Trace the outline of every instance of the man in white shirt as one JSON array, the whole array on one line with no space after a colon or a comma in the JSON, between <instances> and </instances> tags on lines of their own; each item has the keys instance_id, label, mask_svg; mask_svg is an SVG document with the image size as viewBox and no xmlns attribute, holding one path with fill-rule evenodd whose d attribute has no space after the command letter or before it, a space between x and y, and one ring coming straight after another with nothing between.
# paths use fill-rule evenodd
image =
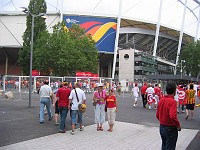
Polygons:
<instances>
[{"instance_id":1,"label":"man in white shirt","mask_svg":"<svg viewBox=\"0 0 200 150\"><path fill-rule=\"evenodd\" d=\"M81 104L85 104L86 102L86 97L84 91L80 89L80 86L78 82L77 84L76 82L75 87L71 92L69 98L69 106L68 106L70 109L70 103L72 104L71 107L71 113L72 129L71 134L74 135L75 124L77 124L77 120L76 118L78 114L78 122L80 125L80 129L78 130L83 131L82 120L82 113L78 111L78 105ZM77 92L77 96L76 94Z\"/></svg>"},{"instance_id":2,"label":"man in white shirt","mask_svg":"<svg viewBox=\"0 0 200 150\"><path fill-rule=\"evenodd\" d=\"M51 111L51 98L52 94L53 94L50 86L48 86L49 82L48 80L45 80L44 83L43 87L42 85L39 92L40 96L40 123L43 124L44 122L44 106L46 106L49 119L49 121L52 120L53 117Z\"/></svg>"}]
</instances>

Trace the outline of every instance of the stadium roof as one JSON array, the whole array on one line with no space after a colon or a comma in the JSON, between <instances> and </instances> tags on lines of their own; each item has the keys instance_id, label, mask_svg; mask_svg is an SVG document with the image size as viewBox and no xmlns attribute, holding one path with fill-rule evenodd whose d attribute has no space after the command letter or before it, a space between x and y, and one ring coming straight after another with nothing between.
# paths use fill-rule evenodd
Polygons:
<instances>
[{"instance_id":1,"label":"stadium roof","mask_svg":"<svg viewBox=\"0 0 200 150\"><path fill-rule=\"evenodd\" d=\"M119 12L119 4L120 0L60 0L46 0L48 12L62 12L65 14L74 14L87 15L102 16L117 17ZM158 20L158 15L160 3L161 0L122 0L122 7L121 16L123 19L134 20L143 23L143 27L147 28L156 29L156 24ZM177 37L179 36L179 32L173 32L168 29L172 29L180 31L181 27L182 20L185 0L163 0L161 20L162 31L167 32ZM185 37L188 38L188 35L195 37L196 34L197 20L200 11L199 10L200 0L187 0L187 7L184 29ZM21 13L16 9L23 6L27 7L30 0L10 0L4 1L6 0L0 0L0 13L7 13L14 12ZM200 32L198 32L198 40L200 37ZM128 24L131 22L127 22L127 26Z\"/></svg>"}]
</instances>

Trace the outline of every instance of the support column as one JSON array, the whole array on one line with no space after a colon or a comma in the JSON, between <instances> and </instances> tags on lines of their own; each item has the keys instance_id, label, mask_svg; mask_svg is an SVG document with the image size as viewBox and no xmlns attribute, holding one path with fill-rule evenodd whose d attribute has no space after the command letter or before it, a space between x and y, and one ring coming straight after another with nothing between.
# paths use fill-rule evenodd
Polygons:
<instances>
[{"instance_id":1,"label":"support column","mask_svg":"<svg viewBox=\"0 0 200 150\"><path fill-rule=\"evenodd\" d=\"M36 86L37 80L36 82L36 77L34 77L34 84L33 91L36 92Z\"/></svg>"},{"instance_id":2,"label":"support column","mask_svg":"<svg viewBox=\"0 0 200 150\"><path fill-rule=\"evenodd\" d=\"M126 33L126 43L127 45L129 41L128 40L128 33Z\"/></svg>"},{"instance_id":3,"label":"support column","mask_svg":"<svg viewBox=\"0 0 200 150\"><path fill-rule=\"evenodd\" d=\"M160 28L161 16L162 12L162 8L163 0L160 0L160 4L158 17L158 21L156 27L156 31L154 45L153 56L156 56L157 47L158 39Z\"/></svg>"},{"instance_id":4,"label":"support column","mask_svg":"<svg viewBox=\"0 0 200 150\"><path fill-rule=\"evenodd\" d=\"M51 83L51 77L49 77L48 81L49 79L49 86L52 86L50 85Z\"/></svg>"},{"instance_id":5,"label":"support column","mask_svg":"<svg viewBox=\"0 0 200 150\"><path fill-rule=\"evenodd\" d=\"M6 54L6 60L5 71L5 75L9 74L8 73L8 56Z\"/></svg>"},{"instance_id":6,"label":"support column","mask_svg":"<svg viewBox=\"0 0 200 150\"><path fill-rule=\"evenodd\" d=\"M5 83L6 78L6 74L3 78L3 90L5 93L5 88L6 90L5 86L6 88L6 81Z\"/></svg>"},{"instance_id":7,"label":"support column","mask_svg":"<svg viewBox=\"0 0 200 150\"><path fill-rule=\"evenodd\" d=\"M20 94L21 92L21 76L19 76L19 88L18 86L19 90L18 88Z\"/></svg>"},{"instance_id":8,"label":"support column","mask_svg":"<svg viewBox=\"0 0 200 150\"><path fill-rule=\"evenodd\" d=\"M110 78L112 74L112 62L109 62L108 67L108 77Z\"/></svg>"},{"instance_id":9,"label":"support column","mask_svg":"<svg viewBox=\"0 0 200 150\"><path fill-rule=\"evenodd\" d=\"M199 30L200 16L200 5L199 7L199 15L197 19L196 33L194 41L197 42L198 34Z\"/></svg>"},{"instance_id":10,"label":"support column","mask_svg":"<svg viewBox=\"0 0 200 150\"><path fill-rule=\"evenodd\" d=\"M176 59L176 63L174 73L175 76L177 72L177 67L179 59L179 56L181 48L183 33L184 25L185 21L185 17L187 6L187 0L185 0L184 9L183 15L181 28L180 32L179 41L177 53Z\"/></svg>"},{"instance_id":11,"label":"support column","mask_svg":"<svg viewBox=\"0 0 200 150\"><path fill-rule=\"evenodd\" d=\"M60 0L61 4L60 5L60 22L64 21L63 20L63 0Z\"/></svg>"},{"instance_id":12,"label":"support column","mask_svg":"<svg viewBox=\"0 0 200 150\"><path fill-rule=\"evenodd\" d=\"M122 0L120 0L119 4L118 15L117 25L116 36L115 41L114 56L113 64L112 73L112 79L114 79L115 72L116 62L117 56L118 46L119 32L121 20L121 16L122 6Z\"/></svg>"}]
</instances>

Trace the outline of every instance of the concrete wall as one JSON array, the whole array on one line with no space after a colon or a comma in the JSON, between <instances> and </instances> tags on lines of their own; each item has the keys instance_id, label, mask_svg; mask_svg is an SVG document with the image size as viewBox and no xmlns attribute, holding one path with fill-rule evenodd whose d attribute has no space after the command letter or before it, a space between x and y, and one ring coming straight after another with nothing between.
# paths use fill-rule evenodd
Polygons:
<instances>
[{"instance_id":1,"label":"concrete wall","mask_svg":"<svg viewBox=\"0 0 200 150\"><path fill-rule=\"evenodd\" d=\"M119 81L125 80L128 81L134 81L134 51L133 49L130 49L126 50L119 50ZM125 55L128 54L129 56L129 58L127 59L124 58L124 54Z\"/></svg>"},{"instance_id":2,"label":"concrete wall","mask_svg":"<svg viewBox=\"0 0 200 150\"><path fill-rule=\"evenodd\" d=\"M20 48L23 42L22 39L22 36L26 28L26 15L20 15L14 14L16 15L8 15L0 16L0 46L8 46L12 47L13 46L17 47L18 45ZM57 15L53 14L52 15L48 15L48 17L46 20L46 24L48 28L46 28L50 31L48 32L52 32L52 26L58 23L59 22L59 18Z\"/></svg>"}]
</instances>

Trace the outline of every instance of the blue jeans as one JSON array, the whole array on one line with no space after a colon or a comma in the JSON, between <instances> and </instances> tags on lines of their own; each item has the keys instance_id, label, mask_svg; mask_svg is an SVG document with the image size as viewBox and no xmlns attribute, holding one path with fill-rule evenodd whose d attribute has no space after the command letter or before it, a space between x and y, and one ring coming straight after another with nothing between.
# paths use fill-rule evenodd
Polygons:
<instances>
[{"instance_id":1,"label":"blue jeans","mask_svg":"<svg viewBox=\"0 0 200 150\"><path fill-rule=\"evenodd\" d=\"M175 150L176 146L176 144L178 136L178 131L176 127L172 127L168 126L160 125L160 133L162 141L162 150Z\"/></svg>"},{"instance_id":2,"label":"blue jeans","mask_svg":"<svg viewBox=\"0 0 200 150\"><path fill-rule=\"evenodd\" d=\"M82 124L82 113L77 110L71 110L71 123L73 124L77 124L77 121L76 117L78 114L78 123L81 124Z\"/></svg>"},{"instance_id":3,"label":"blue jeans","mask_svg":"<svg viewBox=\"0 0 200 150\"><path fill-rule=\"evenodd\" d=\"M59 107L60 120L59 129L60 130L64 131L66 125L65 124L67 116L68 110L68 108L66 107Z\"/></svg>"},{"instance_id":4,"label":"blue jeans","mask_svg":"<svg viewBox=\"0 0 200 150\"><path fill-rule=\"evenodd\" d=\"M49 119L53 118L52 117L51 110L51 102L50 98L46 98L42 97L40 99L40 122L44 122L44 107L46 104L46 107Z\"/></svg>"}]
</instances>

